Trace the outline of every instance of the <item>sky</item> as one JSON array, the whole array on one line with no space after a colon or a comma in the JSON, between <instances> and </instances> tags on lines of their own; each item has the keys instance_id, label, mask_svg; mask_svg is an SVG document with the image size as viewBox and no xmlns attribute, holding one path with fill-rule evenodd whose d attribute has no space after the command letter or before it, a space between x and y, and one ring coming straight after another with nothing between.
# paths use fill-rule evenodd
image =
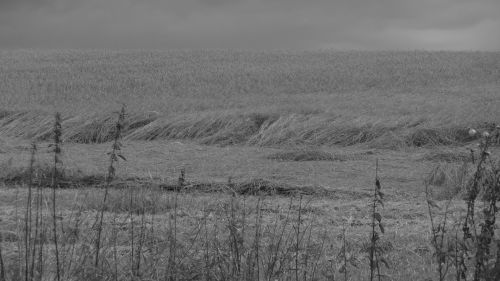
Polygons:
<instances>
[{"instance_id":1,"label":"sky","mask_svg":"<svg viewBox=\"0 0 500 281\"><path fill-rule=\"evenodd\" d=\"M304 50L326 49L357 50L482 50L495 51L500 50L500 0L192 0L0 0L0 48L74 48L179 49L193 49L206 48L270 50L277 49Z\"/></svg>"}]
</instances>

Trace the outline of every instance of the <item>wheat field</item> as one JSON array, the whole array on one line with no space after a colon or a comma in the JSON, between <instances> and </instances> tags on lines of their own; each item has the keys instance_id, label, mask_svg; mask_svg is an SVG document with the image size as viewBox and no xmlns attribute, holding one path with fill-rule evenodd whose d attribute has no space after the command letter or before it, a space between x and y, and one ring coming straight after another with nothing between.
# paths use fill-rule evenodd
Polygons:
<instances>
[{"instance_id":1,"label":"wheat field","mask_svg":"<svg viewBox=\"0 0 500 281\"><path fill-rule=\"evenodd\" d=\"M73 127L94 118L97 126L104 123L109 113L115 111L124 103L135 118L134 132L130 131L130 139L145 140L168 138L193 139L209 144L230 144L237 143L263 145L305 144L310 145L349 145L373 141L379 145L388 146L435 144L445 144L464 141L464 128L498 122L500 54L480 52L346 52L280 52L208 51L25 51L1 51L0 85L3 107L12 113L30 111L32 115L12 117L30 126L43 127L43 121L33 122L33 118L43 120L38 114L53 114L57 109ZM31 137L41 132L9 132L9 127L0 124L0 130L7 134L25 134ZM430 140L413 141L419 132L433 134ZM155 121L146 128L140 126Z\"/></svg>"}]
</instances>

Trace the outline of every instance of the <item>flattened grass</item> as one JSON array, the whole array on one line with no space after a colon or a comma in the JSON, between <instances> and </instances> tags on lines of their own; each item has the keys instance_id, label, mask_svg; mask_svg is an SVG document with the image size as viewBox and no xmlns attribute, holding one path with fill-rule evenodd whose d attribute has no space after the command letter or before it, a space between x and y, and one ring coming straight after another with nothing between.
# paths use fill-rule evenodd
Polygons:
<instances>
[{"instance_id":1,"label":"flattened grass","mask_svg":"<svg viewBox=\"0 0 500 281\"><path fill-rule=\"evenodd\" d=\"M284 115L256 112L247 113L213 112L190 114L169 117L155 112L132 112L126 116L126 128L123 133L125 140L146 140L183 139L196 141L201 144L212 145L233 145L238 144L262 146L302 145L321 146L348 146L360 144L367 144L374 148L386 148L395 149L407 147L427 147L467 143L475 139L467 134L468 127L464 125L453 125L438 127L429 127L429 124L419 124L419 121L398 120L374 121L362 116L352 119L324 114L294 114ZM64 132L62 137L64 141L78 143L103 143L111 140L113 132L113 112L96 114L67 115L63 120ZM14 138L34 139L40 141L51 139L51 114L41 111L19 111L8 114L0 119L0 133L4 136ZM489 128L487 123L472 123L468 125L478 129Z\"/></svg>"}]
</instances>

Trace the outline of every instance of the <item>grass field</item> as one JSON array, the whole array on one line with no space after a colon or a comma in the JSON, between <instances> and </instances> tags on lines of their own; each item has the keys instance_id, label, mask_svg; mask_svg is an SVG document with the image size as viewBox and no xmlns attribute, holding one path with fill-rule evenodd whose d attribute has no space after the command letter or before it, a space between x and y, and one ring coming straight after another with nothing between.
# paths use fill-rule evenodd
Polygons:
<instances>
[{"instance_id":1,"label":"grass field","mask_svg":"<svg viewBox=\"0 0 500 281\"><path fill-rule=\"evenodd\" d=\"M382 137L381 142L393 141L388 146L400 146L401 142L414 145L415 132L432 133L431 140L418 140L415 144L446 144L464 140L463 128L489 122L498 122L500 62L500 53L462 52L275 52L266 53L225 51L182 51L160 52L116 51L1 51L0 56L0 85L3 108L11 110L40 110L36 114L53 113L56 109L73 122L70 127L95 118L97 125L104 122L109 113L118 109L122 103L128 106L128 111L135 114L138 132L131 134L132 139L143 140L167 138L195 139L207 144L228 144L239 143L263 145L305 144L316 145L352 144L370 142ZM13 117L27 127L44 128L43 118L33 115ZM0 124L2 134L33 137L38 131L10 132L8 126ZM152 120L156 121L146 128L140 128Z\"/></svg>"},{"instance_id":2,"label":"grass field","mask_svg":"<svg viewBox=\"0 0 500 281\"><path fill-rule=\"evenodd\" d=\"M56 197L63 280L369 280L370 269L367 255L370 241L371 213L376 160L384 194L384 208L379 209L386 228L380 240L391 268L382 268L386 280L438 280L423 180L431 184L433 198L442 206L450 199L450 233L462 227L457 224L467 212L462 190L475 167L470 158L470 148L477 150L478 137L468 135L469 128L492 130L500 121L500 52L332 52L166 51L70 51L0 50L0 176L3 187L0 191L1 255L11 281L22 277L26 268L23 249L29 180L30 142L36 139L38 147L33 175L33 197L38 186L50 186L54 113L62 112L62 175ZM123 104L127 110L121 152L127 160L115 163L116 174L104 209L102 205L106 174L118 111ZM33 264L42 265L44 280L55 279L54 238L39 237L34 234L33 246L44 245L42 262L35 258ZM104 213L102 260L97 267L93 265L96 217L102 209ZM41 215L47 222L42 234L50 235L52 194L47 190L42 196ZM185 171L185 189L178 193L174 191L180 172ZM497 141L490 149L493 161L500 152ZM456 280L452 269L448 280ZM341 269L348 258L347 272ZM37 200L32 203L35 213Z\"/></svg>"}]
</instances>

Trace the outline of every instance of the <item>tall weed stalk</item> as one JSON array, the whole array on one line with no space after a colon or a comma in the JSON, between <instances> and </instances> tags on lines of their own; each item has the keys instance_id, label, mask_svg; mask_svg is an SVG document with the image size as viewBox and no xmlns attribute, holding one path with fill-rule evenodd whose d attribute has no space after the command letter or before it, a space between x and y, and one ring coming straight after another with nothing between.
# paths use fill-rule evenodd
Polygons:
<instances>
[{"instance_id":1,"label":"tall weed stalk","mask_svg":"<svg viewBox=\"0 0 500 281\"><path fill-rule=\"evenodd\" d=\"M99 255L101 248L101 239L103 224L103 219L109 192L109 187L112 181L115 176L115 171L114 164L120 159L127 160L121 153L122 145L120 141L122 131L124 127L125 115L125 108L123 105L119 113L118 119L115 125L115 129L113 139L112 149L109 155L109 162L108 171L106 179L105 188L102 204L100 210L99 216L97 220L97 236L95 244L95 262L94 264L97 269L99 263Z\"/></svg>"},{"instance_id":2,"label":"tall weed stalk","mask_svg":"<svg viewBox=\"0 0 500 281\"><path fill-rule=\"evenodd\" d=\"M28 191L26 208L25 217L25 229L24 233L25 253L25 266L24 264L25 272L25 280L32 280L31 270L33 267L31 260L32 257L31 252L31 245L33 244L32 229L32 197L34 170L35 157L37 149L36 144L32 143L30 154L29 172L28 187Z\"/></svg>"},{"instance_id":3,"label":"tall weed stalk","mask_svg":"<svg viewBox=\"0 0 500 281\"><path fill-rule=\"evenodd\" d=\"M54 158L53 164L52 183L52 207L53 235L55 251L56 269L56 273L57 281L60 281L61 272L59 256L59 252L57 230L56 202L56 190L58 187L58 165L62 163L61 158L61 143L62 129L61 118L60 113L56 113L55 117L55 121L53 130L54 138L53 148Z\"/></svg>"},{"instance_id":4,"label":"tall weed stalk","mask_svg":"<svg viewBox=\"0 0 500 281\"><path fill-rule=\"evenodd\" d=\"M369 251L370 279L370 281L373 281L376 274L378 280L380 281L382 276L380 272L380 265L383 264L388 268L388 264L383 256L384 252L382 248L378 246L378 242L380 239L380 233L385 233L385 229L382 223L382 217L378 210L378 209L384 205L383 202L384 194L381 190L381 185L380 180L378 174L379 165L378 164L378 160L377 158L376 165L375 186L374 190L371 213L372 214L371 225L371 233Z\"/></svg>"}]
</instances>

